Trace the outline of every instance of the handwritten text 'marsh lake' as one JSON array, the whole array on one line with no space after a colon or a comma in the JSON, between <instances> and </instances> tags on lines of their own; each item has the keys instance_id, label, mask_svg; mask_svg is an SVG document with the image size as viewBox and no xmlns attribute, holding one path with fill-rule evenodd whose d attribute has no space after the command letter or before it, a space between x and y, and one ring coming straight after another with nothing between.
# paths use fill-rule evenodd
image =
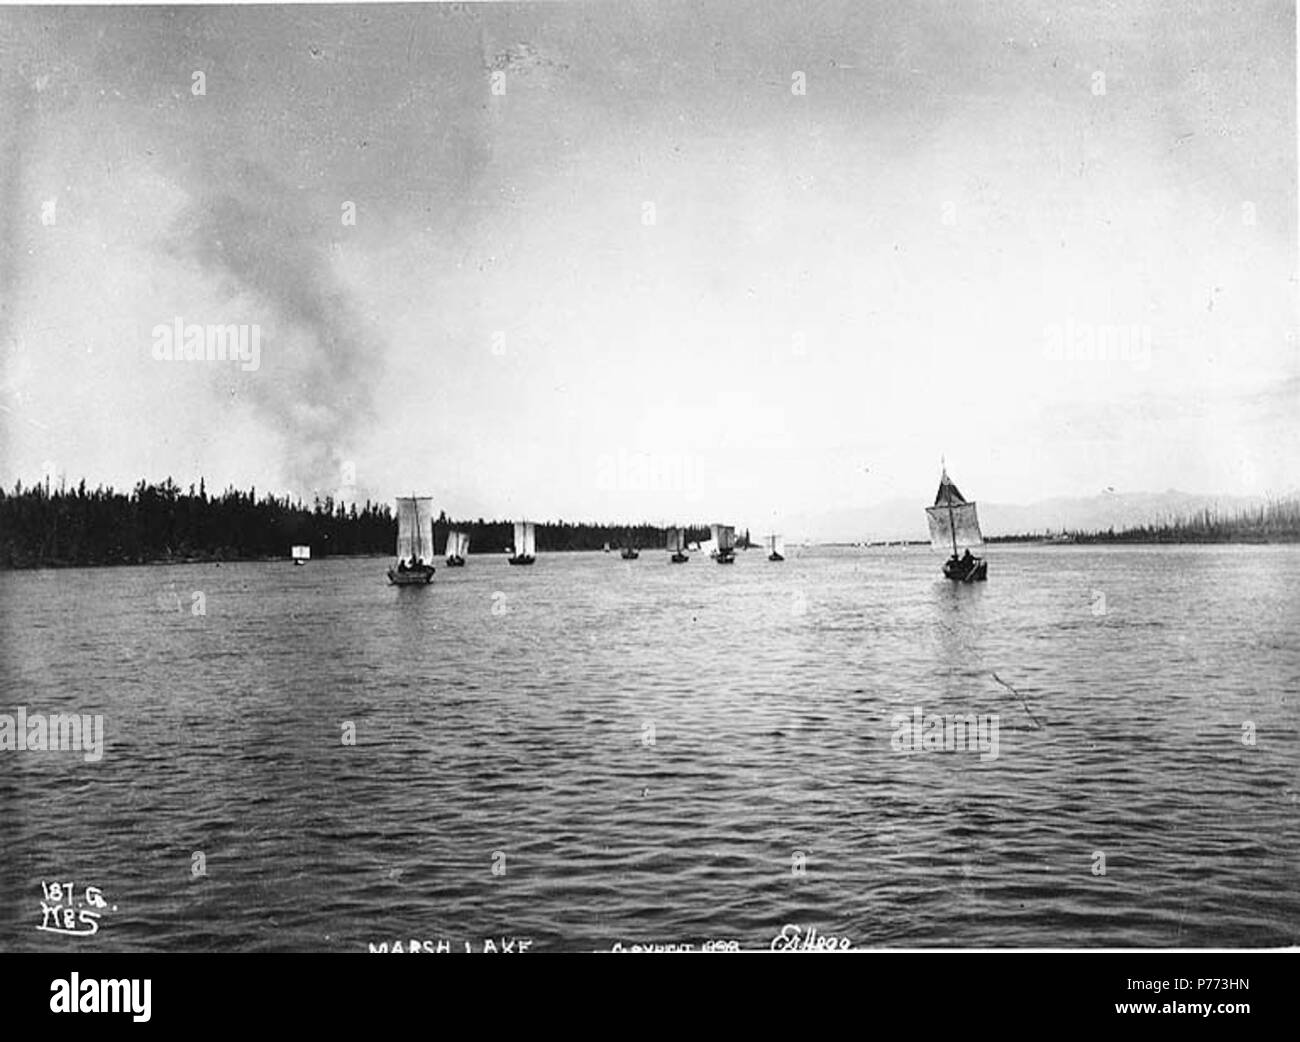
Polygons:
<instances>
[{"instance_id":1,"label":"handwritten text 'marsh lake'","mask_svg":"<svg viewBox=\"0 0 1300 1042\"><path fill-rule=\"evenodd\" d=\"M478 942L468 940L454 943L446 939L439 940L412 938L404 942L401 938L394 941L367 942L369 953L428 954L458 952L462 950L466 953L526 953L533 944L532 938L501 937L488 938Z\"/></svg>"},{"instance_id":2,"label":"handwritten text 'marsh lake'","mask_svg":"<svg viewBox=\"0 0 1300 1042\"><path fill-rule=\"evenodd\" d=\"M102 715L70 714L28 714L25 706L20 706L13 715L0 713L0 751L74 752L82 751L86 762L97 762L102 758L104 746L104 721Z\"/></svg>"}]
</instances>

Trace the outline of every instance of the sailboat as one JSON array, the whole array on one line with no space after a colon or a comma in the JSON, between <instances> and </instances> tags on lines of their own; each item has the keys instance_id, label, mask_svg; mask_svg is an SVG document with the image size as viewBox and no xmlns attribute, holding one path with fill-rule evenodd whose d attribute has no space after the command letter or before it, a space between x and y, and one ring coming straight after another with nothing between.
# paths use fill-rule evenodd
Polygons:
<instances>
[{"instance_id":1,"label":"sailboat","mask_svg":"<svg viewBox=\"0 0 1300 1042\"><path fill-rule=\"evenodd\" d=\"M468 533L453 530L448 533L445 555L447 567L463 567L469 551L470 539Z\"/></svg>"},{"instance_id":2,"label":"sailboat","mask_svg":"<svg viewBox=\"0 0 1300 1042\"><path fill-rule=\"evenodd\" d=\"M735 562L735 531L734 526L714 524L711 526L713 541L716 548L711 555L718 564L730 564Z\"/></svg>"},{"instance_id":3,"label":"sailboat","mask_svg":"<svg viewBox=\"0 0 1300 1042\"><path fill-rule=\"evenodd\" d=\"M603 548L603 552L609 553L611 549L610 542L606 541Z\"/></svg>"},{"instance_id":4,"label":"sailboat","mask_svg":"<svg viewBox=\"0 0 1300 1042\"><path fill-rule=\"evenodd\" d=\"M684 551L684 531L679 527L673 527L668 530L667 539L667 548L671 553L670 559L671 563L685 563L690 559Z\"/></svg>"},{"instance_id":5,"label":"sailboat","mask_svg":"<svg viewBox=\"0 0 1300 1042\"><path fill-rule=\"evenodd\" d=\"M634 545L631 533L630 531L625 534L620 552L621 558L625 560L635 560L639 558L639 549Z\"/></svg>"},{"instance_id":6,"label":"sailboat","mask_svg":"<svg viewBox=\"0 0 1300 1042\"><path fill-rule=\"evenodd\" d=\"M310 559L310 547L305 545L294 545L291 550L293 562L295 566L304 566Z\"/></svg>"},{"instance_id":7,"label":"sailboat","mask_svg":"<svg viewBox=\"0 0 1300 1042\"><path fill-rule=\"evenodd\" d=\"M943 567L943 574L948 579L962 582L985 581L987 577L987 561L971 553L971 549L982 549L983 543L975 503L965 499L947 474L945 465L933 507L926 508L933 549L952 552ZM962 557L958 556L960 550L964 550Z\"/></svg>"},{"instance_id":8,"label":"sailboat","mask_svg":"<svg viewBox=\"0 0 1300 1042\"><path fill-rule=\"evenodd\" d=\"M428 584L432 580L435 570L430 562L434 555L432 497L411 497L396 498L398 528L396 555L398 559L397 565L387 573L390 584L399 586Z\"/></svg>"},{"instance_id":9,"label":"sailboat","mask_svg":"<svg viewBox=\"0 0 1300 1042\"><path fill-rule=\"evenodd\" d=\"M535 561L535 526L533 522L517 521L514 525L514 540L513 553L507 561L512 565L532 565Z\"/></svg>"},{"instance_id":10,"label":"sailboat","mask_svg":"<svg viewBox=\"0 0 1300 1042\"><path fill-rule=\"evenodd\" d=\"M785 560L784 553L784 545L780 535L776 534L765 535L765 541L768 551L768 561L781 562Z\"/></svg>"}]
</instances>

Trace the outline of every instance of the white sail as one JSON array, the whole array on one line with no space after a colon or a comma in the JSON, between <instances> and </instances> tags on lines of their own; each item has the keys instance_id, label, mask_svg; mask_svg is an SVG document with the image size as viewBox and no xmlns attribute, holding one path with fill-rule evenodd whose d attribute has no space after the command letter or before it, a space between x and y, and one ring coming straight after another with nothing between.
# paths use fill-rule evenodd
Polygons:
<instances>
[{"instance_id":1,"label":"white sail","mask_svg":"<svg viewBox=\"0 0 1300 1042\"><path fill-rule=\"evenodd\" d=\"M467 533L453 530L448 533L446 552L447 558L456 557L465 558L469 551L469 537Z\"/></svg>"},{"instance_id":2,"label":"white sail","mask_svg":"<svg viewBox=\"0 0 1300 1042\"><path fill-rule=\"evenodd\" d=\"M427 565L435 555L433 528L432 498L425 497L417 499L417 557L423 560Z\"/></svg>"},{"instance_id":3,"label":"white sail","mask_svg":"<svg viewBox=\"0 0 1300 1042\"><path fill-rule=\"evenodd\" d=\"M765 543L769 554L774 553L784 556L784 544L780 534L770 534L765 537Z\"/></svg>"},{"instance_id":4,"label":"white sail","mask_svg":"<svg viewBox=\"0 0 1300 1042\"><path fill-rule=\"evenodd\" d=\"M673 552L680 553L683 549L683 530L678 527L673 527L668 529L667 542L667 550Z\"/></svg>"},{"instance_id":5,"label":"white sail","mask_svg":"<svg viewBox=\"0 0 1300 1042\"><path fill-rule=\"evenodd\" d=\"M966 501L944 468L934 505L926 509L929 525L932 547L950 554L959 553L967 549L973 550L982 548L983 544L975 503Z\"/></svg>"},{"instance_id":6,"label":"white sail","mask_svg":"<svg viewBox=\"0 0 1300 1042\"><path fill-rule=\"evenodd\" d=\"M400 497L396 500L398 521L397 556L399 560L409 562L418 559L427 564L434 556L432 504L432 497Z\"/></svg>"},{"instance_id":7,"label":"white sail","mask_svg":"<svg viewBox=\"0 0 1300 1042\"><path fill-rule=\"evenodd\" d=\"M712 540L720 552L733 549L735 545L735 526L712 524Z\"/></svg>"},{"instance_id":8,"label":"white sail","mask_svg":"<svg viewBox=\"0 0 1300 1042\"><path fill-rule=\"evenodd\" d=\"M949 554L961 552L966 549L976 550L982 548L983 543L975 502L960 502L926 508L929 524L932 548Z\"/></svg>"},{"instance_id":9,"label":"white sail","mask_svg":"<svg viewBox=\"0 0 1300 1042\"><path fill-rule=\"evenodd\" d=\"M292 557L296 560L309 560L311 555L309 546L301 545L294 545L292 548Z\"/></svg>"},{"instance_id":10,"label":"white sail","mask_svg":"<svg viewBox=\"0 0 1300 1042\"><path fill-rule=\"evenodd\" d=\"M398 531L396 551L396 556L400 562L408 562L414 558L414 545L417 513L414 499L408 498L398 498L396 502L397 509Z\"/></svg>"},{"instance_id":11,"label":"white sail","mask_svg":"<svg viewBox=\"0 0 1300 1042\"><path fill-rule=\"evenodd\" d=\"M516 556L527 557L535 556L535 525L531 522L514 522L514 551Z\"/></svg>"}]
</instances>

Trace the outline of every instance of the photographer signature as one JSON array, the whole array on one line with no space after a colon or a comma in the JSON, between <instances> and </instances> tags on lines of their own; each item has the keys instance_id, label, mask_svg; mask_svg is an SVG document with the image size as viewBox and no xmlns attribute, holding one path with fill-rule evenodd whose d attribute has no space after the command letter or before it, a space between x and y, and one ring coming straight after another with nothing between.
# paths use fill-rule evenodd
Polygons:
<instances>
[{"instance_id":1,"label":"photographer signature","mask_svg":"<svg viewBox=\"0 0 1300 1042\"><path fill-rule=\"evenodd\" d=\"M771 942L770 951L779 952L810 951L847 951L852 949L852 941L848 936L820 935L815 927L809 927L806 932L795 924L786 924L781 931Z\"/></svg>"}]
</instances>

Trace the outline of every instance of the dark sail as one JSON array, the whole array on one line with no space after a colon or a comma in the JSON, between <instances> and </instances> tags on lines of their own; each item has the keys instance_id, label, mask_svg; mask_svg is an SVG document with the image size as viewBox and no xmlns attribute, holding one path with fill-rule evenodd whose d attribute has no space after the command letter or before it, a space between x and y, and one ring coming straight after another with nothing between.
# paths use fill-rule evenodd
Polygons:
<instances>
[{"instance_id":1,"label":"dark sail","mask_svg":"<svg viewBox=\"0 0 1300 1042\"><path fill-rule=\"evenodd\" d=\"M966 501L956 486L948 477L945 469L934 502L934 506L964 504Z\"/></svg>"}]
</instances>

